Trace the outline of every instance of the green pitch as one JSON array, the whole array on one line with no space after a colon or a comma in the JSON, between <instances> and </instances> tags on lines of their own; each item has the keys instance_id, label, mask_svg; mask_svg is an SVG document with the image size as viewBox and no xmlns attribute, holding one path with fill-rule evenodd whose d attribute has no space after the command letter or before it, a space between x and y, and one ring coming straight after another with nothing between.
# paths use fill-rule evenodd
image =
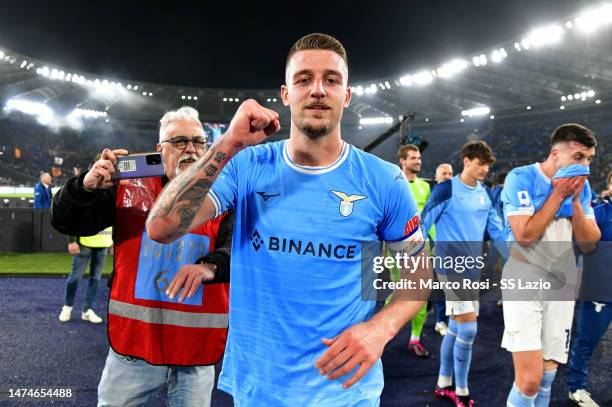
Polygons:
<instances>
[{"instance_id":1,"label":"green pitch","mask_svg":"<svg viewBox=\"0 0 612 407\"><path fill-rule=\"evenodd\" d=\"M13 275L55 275L59 276L66 275L70 273L72 257L69 253L0 253L0 276L8 274ZM109 276L112 270L113 257L108 255L102 276ZM89 266L86 270L86 274L88 274Z\"/></svg>"},{"instance_id":2,"label":"green pitch","mask_svg":"<svg viewBox=\"0 0 612 407\"><path fill-rule=\"evenodd\" d=\"M20 197L29 198L33 198L35 194L31 193L2 193L4 194L0 194L0 198L22 198Z\"/></svg>"}]
</instances>

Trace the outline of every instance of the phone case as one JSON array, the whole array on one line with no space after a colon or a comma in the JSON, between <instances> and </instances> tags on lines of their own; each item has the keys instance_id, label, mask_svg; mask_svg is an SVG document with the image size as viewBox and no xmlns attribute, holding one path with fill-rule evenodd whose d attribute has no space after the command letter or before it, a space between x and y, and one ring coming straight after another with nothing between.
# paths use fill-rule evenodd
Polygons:
<instances>
[{"instance_id":1,"label":"phone case","mask_svg":"<svg viewBox=\"0 0 612 407\"><path fill-rule=\"evenodd\" d=\"M120 156L117 160L116 171L113 175L112 179L126 179L141 178L161 176L164 174L163 162L159 153L151 153L147 154L137 154L126 156Z\"/></svg>"}]
</instances>

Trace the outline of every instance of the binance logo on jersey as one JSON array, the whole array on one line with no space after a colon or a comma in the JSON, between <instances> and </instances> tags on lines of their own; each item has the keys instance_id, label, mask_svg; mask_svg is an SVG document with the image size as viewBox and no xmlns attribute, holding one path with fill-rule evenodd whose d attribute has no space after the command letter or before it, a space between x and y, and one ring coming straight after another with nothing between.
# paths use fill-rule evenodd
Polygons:
<instances>
[{"instance_id":1,"label":"binance logo on jersey","mask_svg":"<svg viewBox=\"0 0 612 407\"><path fill-rule=\"evenodd\" d=\"M251 243L256 252L262 247L266 247L271 252L280 252L278 253L334 259L352 259L356 258L357 250L357 245L336 244L321 242L316 242L305 240L286 238L278 236L271 236L267 239L263 238L256 229L250 236Z\"/></svg>"},{"instance_id":2,"label":"binance logo on jersey","mask_svg":"<svg viewBox=\"0 0 612 407\"><path fill-rule=\"evenodd\" d=\"M347 217L351 215L353 211L353 206L354 206L353 202L368 198L366 196L356 195L349 195L343 192L337 191L330 191L330 192L341 199L340 204L339 211L342 216Z\"/></svg>"},{"instance_id":3,"label":"binance logo on jersey","mask_svg":"<svg viewBox=\"0 0 612 407\"><path fill-rule=\"evenodd\" d=\"M264 244L265 243L261 237L261 236L257 230L256 230L251 234L250 239L255 250L256 251L258 251Z\"/></svg>"}]
</instances>

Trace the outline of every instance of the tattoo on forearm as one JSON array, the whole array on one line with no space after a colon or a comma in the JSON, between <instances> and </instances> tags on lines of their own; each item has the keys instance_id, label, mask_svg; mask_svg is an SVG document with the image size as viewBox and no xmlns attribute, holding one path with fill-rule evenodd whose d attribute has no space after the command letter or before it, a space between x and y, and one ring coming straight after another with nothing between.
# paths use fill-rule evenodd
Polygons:
<instances>
[{"instance_id":1,"label":"tattoo on forearm","mask_svg":"<svg viewBox=\"0 0 612 407\"><path fill-rule=\"evenodd\" d=\"M210 164L204 169L204 173L208 176L213 176L217 171L217 167L216 167L212 164Z\"/></svg>"},{"instance_id":2,"label":"tattoo on forearm","mask_svg":"<svg viewBox=\"0 0 612 407\"><path fill-rule=\"evenodd\" d=\"M185 233L191 225L214 181L214 176L218 174L219 166L212 164L213 159L216 163L221 164L228 159L227 153L216 150L224 145L221 139L219 144L211 148L205 155L202 160L191 165L185 172L168 184L162 192L149 217L149 221L159 218L175 218L178 222L177 230L167 237L172 239Z\"/></svg>"},{"instance_id":3,"label":"tattoo on forearm","mask_svg":"<svg viewBox=\"0 0 612 407\"><path fill-rule=\"evenodd\" d=\"M224 162L223 161L226 159L227 155L223 152L219 151L215 153L214 157L214 161L218 163Z\"/></svg>"}]
</instances>

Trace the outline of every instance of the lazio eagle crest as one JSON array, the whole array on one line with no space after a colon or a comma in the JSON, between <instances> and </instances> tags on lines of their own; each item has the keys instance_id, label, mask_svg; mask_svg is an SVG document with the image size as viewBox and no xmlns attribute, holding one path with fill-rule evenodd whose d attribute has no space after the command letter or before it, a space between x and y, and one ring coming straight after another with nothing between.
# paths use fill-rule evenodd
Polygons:
<instances>
[{"instance_id":1,"label":"lazio eagle crest","mask_svg":"<svg viewBox=\"0 0 612 407\"><path fill-rule=\"evenodd\" d=\"M353 206L354 206L353 202L368 198L366 196L356 195L350 195L350 196L343 192L337 191L332 191L330 192L341 199L339 209L341 216L347 217L351 215L353 211Z\"/></svg>"}]
</instances>

